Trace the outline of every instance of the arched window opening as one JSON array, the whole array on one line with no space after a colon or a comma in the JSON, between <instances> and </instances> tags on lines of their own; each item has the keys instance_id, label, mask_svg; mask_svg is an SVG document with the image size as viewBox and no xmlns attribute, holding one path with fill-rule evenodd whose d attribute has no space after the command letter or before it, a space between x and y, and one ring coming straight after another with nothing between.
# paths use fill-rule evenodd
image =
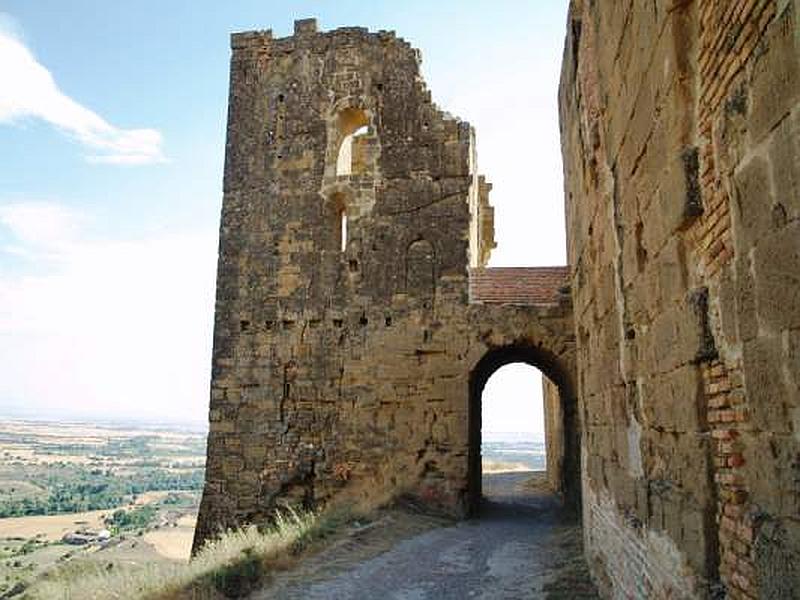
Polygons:
<instances>
[{"instance_id":1,"label":"arched window opening","mask_svg":"<svg viewBox=\"0 0 800 600\"><path fill-rule=\"evenodd\" d=\"M336 176L347 176L363 172L365 166L366 138L369 132L369 117L363 109L347 108L339 113L337 123L339 138L339 146L337 154L336 171Z\"/></svg>"},{"instance_id":2,"label":"arched window opening","mask_svg":"<svg viewBox=\"0 0 800 600\"><path fill-rule=\"evenodd\" d=\"M483 495L490 501L501 502L508 496L509 486L524 486L542 489L549 487L548 474L548 435L551 424L547 414L544 382L548 381L536 367L523 363L510 363L499 368L489 377L481 394L481 471Z\"/></svg>"}]
</instances>

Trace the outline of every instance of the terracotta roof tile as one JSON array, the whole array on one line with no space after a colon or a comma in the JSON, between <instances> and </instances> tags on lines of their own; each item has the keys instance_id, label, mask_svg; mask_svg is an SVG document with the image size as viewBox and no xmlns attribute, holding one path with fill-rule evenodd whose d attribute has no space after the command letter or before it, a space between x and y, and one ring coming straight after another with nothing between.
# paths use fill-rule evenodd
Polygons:
<instances>
[{"instance_id":1,"label":"terracotta roof tile","mask_svg":"<svg viewBox=\"0 0 800 600\"><path fill-rule=\"evenodd\" d=\"M569 282L569 268L565 266L557 267L507 267L471 269L469 280L470 303L478 303L532 305L550 305L560 303L568 294L565 289Z\"/></svg>"}]
</instances>

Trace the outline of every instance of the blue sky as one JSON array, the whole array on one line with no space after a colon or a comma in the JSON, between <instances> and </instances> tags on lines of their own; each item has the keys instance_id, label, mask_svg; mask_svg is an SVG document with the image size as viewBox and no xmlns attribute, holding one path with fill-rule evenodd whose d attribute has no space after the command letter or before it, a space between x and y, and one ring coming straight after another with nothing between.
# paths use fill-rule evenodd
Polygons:
<instances>
[{"instance_id":1,"label":"blue sky","mask_svg":"<svg viewBox=\"0 0 800 600\"><path fill-rule=\"evenodd\" d=\"M479 166L494 185L498 243L492 265L560 264L564 262L563 208L556 97L566 19L566 1L445 1L363 2L175 1L3 0L0 4L0 178L0 408L56 417L79 414L203 421L206 415L217 229L221 198L230 32L272 28L276 36L290 35L295 18L316 17L322 29L353 25L395 30L423 52L423 73L438 105L477 127ZM511 410L499 412L499 429L516 423Z\"/></svg>"}]
</instances>

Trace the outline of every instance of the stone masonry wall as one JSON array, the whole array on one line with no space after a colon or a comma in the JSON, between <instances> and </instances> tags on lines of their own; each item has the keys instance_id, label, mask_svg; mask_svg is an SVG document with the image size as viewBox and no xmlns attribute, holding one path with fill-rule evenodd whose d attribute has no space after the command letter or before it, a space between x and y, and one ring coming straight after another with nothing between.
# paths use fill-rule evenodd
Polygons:
<instances>
[{"instance_id":1,"label":"stone masonry wall","mask_svg":"<svg viewBox=\"0 0 800 600\"><path fill-rule=\"evenodd\" d=\"M539 358L546 373L571 393L561 400L574 406L575 343L569 295L544 304L469 303L469 269L483 267L494 244L488 185L475 169L474 133L470 126L441 112L432 102L419 73L419 52L393 33L351 28L319 33L313 20L297 21L294 36L275 40L269 31L234 34L218 271L206 483L200 510L194 549L223 528L267 521L284 504L318 505L336 497L376 502L404 492L460 515L469 509L472 448L470 382L477 364L499 348L524 348Z\"/></svg>"},{"instance_id":2,"label":"stone masonry wall","mask_svg":"<svg viewBox=\"0 0 800 600\"><path fill-rule=\"evenodd\" d=\"M563 458L564 454L564 418L561 399L558 385L546 377L542 377L543 412L545 423L545 431L546 463L547 478L551 488L558 490L562 488L561 480L564 474Z\"/></svg>"},{"instance_id":3,"label":"stone masonry wall","mask_svg":"<svg viewBox=\"0 0 800 600\"><path fill-rule=\"evenodd\" d=\"M699 597L724 590L730 598L788 598L797 595L800 550L798 466L800 462L800 410L800 122L800 4L795 0L711 0L596 2L572 0L560 92L569 255L578 349L578 381L584 427L583 463L586 548L593 575L609 597Z\"/></svg>"}]
</instances>

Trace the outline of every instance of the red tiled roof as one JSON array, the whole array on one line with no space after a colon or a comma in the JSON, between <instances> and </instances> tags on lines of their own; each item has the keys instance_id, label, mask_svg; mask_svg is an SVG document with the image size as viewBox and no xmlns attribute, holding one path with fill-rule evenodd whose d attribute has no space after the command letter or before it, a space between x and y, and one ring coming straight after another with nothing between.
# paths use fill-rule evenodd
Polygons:
<instances>
[{"instance_id":1,"label":"red tiled roof","mask_svg":"<svg viewBox=\"0 0 800 600\"><path fill-rule=\"evenodd\" d=\"M469 275L470 303L479 303L531 305L544 304L558 304L568 293L564 287L568 285L569 267L507 267L471 269Z\"/></svg>"}]
</instances>

